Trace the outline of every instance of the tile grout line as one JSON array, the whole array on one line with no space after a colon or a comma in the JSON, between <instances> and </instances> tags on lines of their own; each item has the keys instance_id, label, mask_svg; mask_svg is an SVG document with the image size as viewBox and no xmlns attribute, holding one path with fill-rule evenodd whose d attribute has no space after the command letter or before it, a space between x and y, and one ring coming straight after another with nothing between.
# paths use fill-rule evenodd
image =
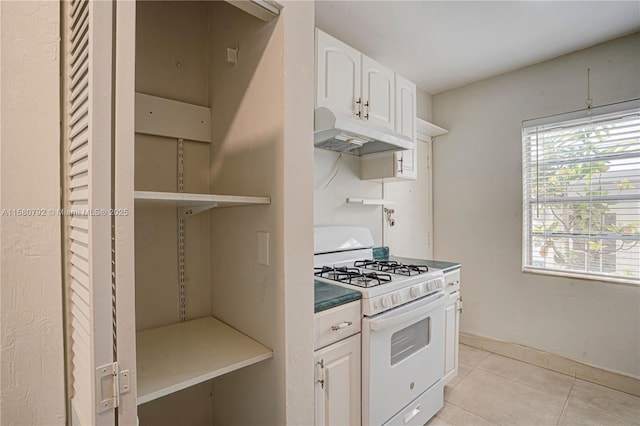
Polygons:
<instances>
[{"instance_id":1,"label":"tile grout line","mask_svg":"<svg viewBox=\"0 0 640 426\"><path fill-rule=\"evenodd\" d=\"M584 407L588 407L595 410L605 413L605 414L616 418L624 422L628 423L630 422L635 425L640 425L640 423L636 422L618 414L617 412L608 410L597 406L587 401L574 400L574 404ZM578 381L582 379L576 378Z\"/></svg>"},{"instance_id":2,"label":"tile grout line","mask_svg":"<svg viewBox=\"0 0 640 426\"><path fill-rule=\"evenodd\" d=\"M494 425L498 426L499 424L478 414L463 407L447 401L448 404L453 406L466 412L476 417L478 417ZM437 417L437 416L438 415L434 416Z\"/></svg>"},{"instance_id":3,"label":"tile grout line","mask_svg":"<svg viewBox=\"0 0 640 426\"><path fill-rule=\"evenodd\" d=\"M572 392L576 382L576 378L574 375L574 380L569 391L565 402L563 408L557 421L556 426L558 426L566 410Z\"/></svg>"},{"instance_id":4,"label":"tile grout line","mask_svg":"<svg viewBox=\"0 0 640 426\"><path fill-rule=\"evenodd\" d=\"M509 378L496 374L491 371L480 368L477 366L472 372L477 369L487 374L492 375L499 378L504 379L512 383L525 386L531 389L540 392L544 392L539 389L517 381L509 379ZM495 422L486 418L481 415L467 409L461 406L455 404L450 401L444 401L447 403L456 407L460 409L483 419L497 426L500 424ZM574 384L572 384L567 396L567 398L564 403L562 411L559 416L558 420L554 426L558 426L560 420L567 404L569 396L573 388ZM472 374L470 372L466 377ZM574 382L575 384L575 377Z\"/></svg>"},{"instance_id":5,"label":"tile grout line","mask_svg":"<svg viewBox=\"0 0 640 426\"><path fill-rule=\"evenodd\" d=\"M569 400L579 379L576 374L568 374L533 364L514 358L477 348L471 347L477 350L487 352L491 355L502 356L522 363L532 367L537 368L555 373L572 378L573 380L557 422L555 426L558 426L567 409ZM474 371L479 370L487 374L504 379L512 383L522 385L537 391L542 390L525 383L514 380L510 377L507 377L482 367L482 363L489 357L487 357L475 366L471 364L463 364L472 368L460 382L455 385L451 390L456 387L471 375ZM444 401L448 404L493 423L492 421L465 408L448 401ZM615 413L607 412L622 421L628 422L628 419ZM577 401L581 405L587 406L602 411L599 407L590 404ZM601 386L619 392L625 392L585 380L587 383L591 383L597 386ZM433 417L439 417L437 415Z\"/></svg>"},{"instance_id":6,"label":"tile grout line","mask_svg":"<svg viewBox=\"0 0 640 426\"><path fill-rule=\"evenodd\" d=\"M462 407L445 400L443 403L443 409L445 404L449 404L470 414L477 417L481 418L486 421L497 426L497 424L490 420L465 408ZM454 386L451 389L451 391L471 375L471 373L477 369L482 361L477 365L473 366L472 364L461 363L471 368L469 372ZM437 414L433 417L438 417L438 412ZM461 364L459 361L459 365ZM439 418L442 419L442 417Z\"/></svg>"}]
</instances>

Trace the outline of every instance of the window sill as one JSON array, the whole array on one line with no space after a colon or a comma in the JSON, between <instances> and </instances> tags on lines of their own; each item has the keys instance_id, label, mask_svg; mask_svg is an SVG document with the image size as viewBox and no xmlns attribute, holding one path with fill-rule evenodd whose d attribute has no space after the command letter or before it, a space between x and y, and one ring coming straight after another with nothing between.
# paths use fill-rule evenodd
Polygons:
<instances>
[{"instance_id":1,"label":"window sill","mask_svg":"<svg viewBox=\"0 0 640 426\"><path fill-rule=\"evenodd\" d=\"M595 281L607 284L635 286L640 286L640 281L632 278L622 278L602 276L588 275L559 270L542 269L529 267L523 267L522 270L525 273L563 278L577 279L591 281Z\"/></svg>"}]
</instances>

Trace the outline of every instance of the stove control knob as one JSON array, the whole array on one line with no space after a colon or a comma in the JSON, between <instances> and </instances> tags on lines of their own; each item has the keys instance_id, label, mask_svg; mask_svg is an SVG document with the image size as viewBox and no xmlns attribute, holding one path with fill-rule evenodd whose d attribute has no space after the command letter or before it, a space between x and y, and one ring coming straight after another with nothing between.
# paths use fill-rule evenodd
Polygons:
<instances>
[{"instance_id":1,"label":"stove control knob","mask_svg":"<svg viewBox=\"0 0 640 426\"><path fill-rule=\"evenodd\" d=\"M413 286L410 290L410 294L412 298L415 298L419 296L420 294L420 287L418 286L414 287Z\"/></svg>"},{"instance_id":2,"label":"stove control knob","mask_svg":"<svg viewBox=\"0 0 640 426\"><path fill-rule=\"evenodd\" d=\"M400 304L402 302L402 298L400 294L394 294L392 297L393 303L396 304Z\"/></svg>"},{"instance_id":3,"label":"stove control knob","mask_svg":"<svg viewBox=\"0 0 640 426\"><path fill-rule=\"evenodd\" d=\"M381 304L382 308L387 308L391 306L391 301L389 297L388 296L384 296L381 300Z\"/></svg>"}]
</instances>

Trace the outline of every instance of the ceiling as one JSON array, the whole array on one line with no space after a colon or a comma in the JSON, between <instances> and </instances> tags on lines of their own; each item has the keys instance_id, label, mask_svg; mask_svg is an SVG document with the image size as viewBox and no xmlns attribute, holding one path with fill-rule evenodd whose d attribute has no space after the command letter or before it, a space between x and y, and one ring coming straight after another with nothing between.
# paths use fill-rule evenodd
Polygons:
<instances>
[{"instance_id":1,"label":"ceiling","mask_svg":"<svg viewBox=\"0 0 640 426\"><path fill-rule=\"evenodd\" d=\"M334 1L316 0L316 26L332 35L407 78L429 93L434 94L575 51L640 30L640 2L636 1Z\"/></svg>"}]
</instances>

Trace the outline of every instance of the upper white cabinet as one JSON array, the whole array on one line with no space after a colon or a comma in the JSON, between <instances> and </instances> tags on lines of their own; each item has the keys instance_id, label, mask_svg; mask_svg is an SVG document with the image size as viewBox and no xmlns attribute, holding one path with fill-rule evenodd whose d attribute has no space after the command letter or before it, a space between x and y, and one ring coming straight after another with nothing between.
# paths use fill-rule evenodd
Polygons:
<instances>
[{"instance_id":1,"label":"upper white cabinet","mask_svg":"<svg viewBox=\"0 0 640 426\"><path fill-rule=\"evenodd\" d=\"M346 44L321 31L316 28L316 107L326 107L337 113L367 121L378 127L394 130L395 113L394 109L395 98L394 73Z\"/></svg>"},{"instance_id":2,"label":"upper white cabinet","mask_svg":"<svg viewBox=\"0 0 640 426\"><path fill-rule=\"evenodd\" d=\"M361 179L368 179L407 180L417 180L417 146L414 142L413 149L399 151L392 153L383 153L370 155L361 159ZM394 74L395 131L409 138L415 142L416 138L416 85L403 77Z\"/></svg>"},{"instance_id":3,"label":"upper white cabinet","mask_svg":"<svg viewBox=\"0 0 640 426\"><path fill-rule=\"evenodd\" d=\"M416 180L418 164L416 139L423 140L449 131L416 118L417 106L417 89L415 84L397 74L339 40L316 28L316 107L325 107L338 114L368 122L374 127L388 130L402 135L414 142L413 148L401 151L369 154L361 158L361 179Z\"/></svg>"},{"instance_id":4,"label":"upper white cabinet","mask_svg":"<svg viewBox=\"0 0 640 426\"><path fill-rule=\"evenodd\" d=\"M356 50L323 32L316 29L316 107L326 107L335 112L354 117L361 109L358 102L361 98L361 54Z\"/></svg>"},{"instance_id":5,"label":"upper white cabinet","mask_svg":"<svg viewBox=\"0 0 640 426\"><path fill-rule=\"evenodd\" d=\"M394 82L394 72L384 67L367 56L362 55L362 91L363 113L362 118L379 127L394 130L394 104L395 100L394 95L395 91Z\"/></svg>"}]
</instances>

